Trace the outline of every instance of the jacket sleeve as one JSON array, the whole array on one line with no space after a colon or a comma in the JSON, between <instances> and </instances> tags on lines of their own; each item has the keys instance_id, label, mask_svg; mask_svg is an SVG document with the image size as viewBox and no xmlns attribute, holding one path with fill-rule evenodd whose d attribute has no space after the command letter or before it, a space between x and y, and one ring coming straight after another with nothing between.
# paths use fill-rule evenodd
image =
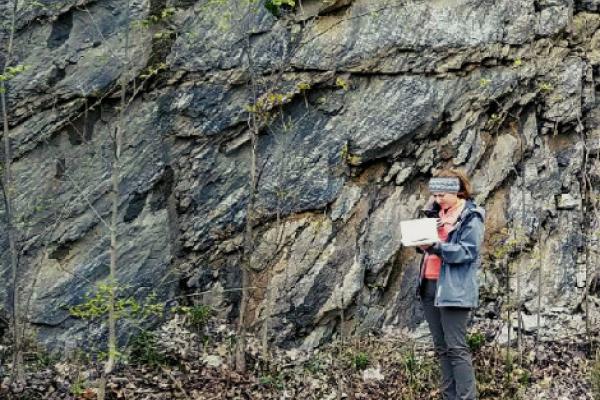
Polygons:
<instances>
[{"instance_id":1,"label":"jacket sleeve","mask_svg":"<svg viewBox=\"0 0 600 400\"><path fill-rule=\"evenodd\" d=\"M433 250L441 256L444 261L450 264L458 264L475 260L479 255L484 233L484 224L480 217L474 217L461 229L460 238L457 243L447 243L443 242L437 243Z\"/></svg>"}]
</instances>

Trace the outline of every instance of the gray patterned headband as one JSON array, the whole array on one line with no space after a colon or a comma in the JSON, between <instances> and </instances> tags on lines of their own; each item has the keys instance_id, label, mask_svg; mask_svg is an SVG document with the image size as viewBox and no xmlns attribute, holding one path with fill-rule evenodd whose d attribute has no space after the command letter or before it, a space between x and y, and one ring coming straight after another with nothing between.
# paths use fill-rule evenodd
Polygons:
<instances>
[{"instance_id":1,"label":"gray patterned headband","mask_svg":"<svg viewBox=\"0 0 600 400\"><path fill-rule=\"evenodd\" d=\"M429 180L428 188L430 192L435 193L456 193L460 192L460 180L455 177L434 177Z\"/></svg>"}]
</instances>

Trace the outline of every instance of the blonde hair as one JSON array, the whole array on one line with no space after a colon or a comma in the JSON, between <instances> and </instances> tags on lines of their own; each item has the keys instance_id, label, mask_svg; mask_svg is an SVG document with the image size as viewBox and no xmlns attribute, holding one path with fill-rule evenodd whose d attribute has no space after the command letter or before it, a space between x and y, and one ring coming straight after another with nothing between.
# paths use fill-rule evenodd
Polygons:
<instances>
[{"instance_id":1,"label":"blonde hair","mask_svg":"<svg viewBox=\"0 0 600 400\"><path fill-rule=\"evenodd\" d=\"M460 183L460 191L456 194L460 198L467 199L471 199L473 194L472 185L469 178L464 171L456 169L443 169L436 173L434 177L455 177L459 179Z\"/></svg>"}]
</instances>

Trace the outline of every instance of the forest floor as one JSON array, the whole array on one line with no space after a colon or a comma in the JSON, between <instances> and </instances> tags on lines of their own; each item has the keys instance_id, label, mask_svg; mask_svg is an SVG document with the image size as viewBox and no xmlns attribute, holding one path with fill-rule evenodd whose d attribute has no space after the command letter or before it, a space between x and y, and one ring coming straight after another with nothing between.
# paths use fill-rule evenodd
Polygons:
<instances>
[{"instance_id":1,"label":"forest floor","mask_svg":"<svg viewBox=\"0 0 600 400\"><path fill-rule=\"evenodd\" d=\"M411 400L441 399L438 387L438 368L429 342L391 335L340 338L311 352L274 348L264 351L257 337L248 334L246 348L247 370L243 373L236 372L234 366L235 329L224 322L212 318L194 326L185 317L177 316L155 331L145 331L130 342L108 384L108 399L303 399L388 399ZM520 353L514 345L510 351L489 339L493 336L481 325L468 336L473 353L480 399L519 399L596 400L600 398L600 359L591 356L583 336L536 344L530 339L524 339ZM81 353L76 360L64 361L31 350L27 354L26 383L12 386L7 375L0 389L0 399L95 399L97 381L103 364L96 361L98 355ZM4 372L10 371L10 365L4 363ZM4 353L7 357L10 347L4 347Z\"/></svg>"}]
</instances>

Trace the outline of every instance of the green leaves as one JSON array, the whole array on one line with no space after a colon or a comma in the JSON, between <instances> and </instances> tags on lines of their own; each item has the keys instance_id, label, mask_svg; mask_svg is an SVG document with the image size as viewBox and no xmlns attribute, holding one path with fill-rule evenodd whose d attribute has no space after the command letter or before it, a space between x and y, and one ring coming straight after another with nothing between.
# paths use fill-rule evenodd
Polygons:
<instances>
[{"instance_id":1,"label":"green leaves","mask_svg":"<svg viewBox=\"0 0 600 400\"><path fill-rule=\"evenodd\" d=\"M296 85L296 87L297 89L302 92L302 91L306 91L310 89L311 87L311 85L309 83L305 82L301 82Z\"/></svg>"},{"instance_id":2,"label":"green leaves","mask_svg":"<svg viewBox=\"0 0 600 400\"><path fill-rule=\"evenodd\" d=\"M7 67L6 71L8 75L15 76L23 72L29 68L28 66L22 65L18 65L14 67Z\"/></svg>"},{"instance_id":3,"label":"green leaves","mask_svg":"<svg viewBox=\"0 0 600 400\"><path fill-rule=\"evenodd\" d=\"M370 362L369 355L364 352L360 352L356 354L355 354L352 359L352 364L356 370L363 370L367 368L369 366Z\"/></svg>"},{"instance_id":4,"label":"green leaves","mask_svg":"<svg viewBox=\"0 0 600 400\"><path fill-rule=\"evenodd\" d=\"M516 58L513 62L513 67L517 68L521 66L522 65L522 61L521 58Z\"/></svg>"},{"instance_id":5,"label":"green leaves","mask_svg":"<svg viewBox=\"0 0 600 400\"><path fill-rule=\"evenodd\" d=\"M78 305L69 308L69 313L74 317L83 319L94 320L101 318L108 315L109 310L112 299L114 299L114 309L117 320L127 314L128 320L137 318L144 319L153 316L162 316L164 311L164 304L156 302L156 296L152 294L148 296L142 303L130 296L123 296L124 288L106 283L98 284L96 291L91 295L86 296L84 302Z\"/></svg>"},{"instance_id":6,"label":"green leaves","mask_svg":"<svg viewBox=\"0 0 600 400\"><path fill-rule=\"evenodd\" d=\"M475 352L482 348L485 343L485 336L483 333L479 332L473 332L467 336L467 343L472 352Z\"/></svg>"},{"instance_id":7,"label":"green leaves","mask_svg":"<svg viewBox=\"0 0 600 400\"><path fill-rule=\"evenodd\" d=\"M276 17L280 16L281 8L283 6L288 6L288 7L293 9L295 6L295 0L266 0L264 4L264 6L272 15Z\"/></svg>"},{"instance_id":8,"label":"green leaves","mask_svg":"<svg viewBox=\"0 0 600 400\"><path fill-rule=\"evenodd\" d=\"M154 366L160 366L166 362L166 357L158 349L158 341L155 333L143 329L139 334L133 337L129 345L129 355L132 361L139 364Z\"/></svg>"},{"instance_id":9,"label":"green leaves","mask_svg":"<svg viewBox=\"0 0 600 400\"><path fill-rule=\"evenodd\" d=\"M350 88L348 81L340 77L337 77L335 85L345 91L348 91Z\"/></svg>"},{"instance_id":10,"label":"green leaves","mask_svg":"<svg viewBox=\"0 0 600 400\"><path fill-rule=\"evenodd\" d=\"M208 305L198 304L200 305L188 306L180 306L174 309L173 311L186 316L187 321L190 326L199 331L204 327L209 320L214 314L214 310Z\"/></svg>"},{"instance_id":11,"label":"green leaves","mask_svg":"<svg viewBox=\"0 0 600 400\"><path fill-rule=\"evenodd\" d=\"M551 92L555 89L554 88L549 82L541 82L538 86L540 92L546 94Z\"/></svg>"},{"instance_id":12,"label":"green leaves","mask_svg":"<svg viewBox=\"0 0 600 400\"><path fill-rule=\"evenodd\" d=\"M132 22L132 26L135 28L148 28L156 24L170 20L172 18L176 11L174 7L166 7L155 14L148 17L148 18L135 21Z\"/></svg>"},{"instance_id":13,"label":"green leaves","mask_svg":"<svg viewBox=\"0 0 600 400\"><path fill-rule=\"evenodd\" d=\"M13 78L29 69L29 66L25 65L19 65L12 67L8 67L6 68L6 72L4 74L0 74L0 82L3 82L8 81Z\"/></svg>"},{"instance_id":14,"label":"green leaves","mask_svg":"<svg viewBox=\"0 0 600 400\"><path fill-rule=\"evenodd\" d=\"M166 63L160 63L158 64L153 66L149 66L144 73L140 74L140 78L143 79L147 79L158 74L159 72L167 70L168 66Z\"/></svg>"}]
</instances>

